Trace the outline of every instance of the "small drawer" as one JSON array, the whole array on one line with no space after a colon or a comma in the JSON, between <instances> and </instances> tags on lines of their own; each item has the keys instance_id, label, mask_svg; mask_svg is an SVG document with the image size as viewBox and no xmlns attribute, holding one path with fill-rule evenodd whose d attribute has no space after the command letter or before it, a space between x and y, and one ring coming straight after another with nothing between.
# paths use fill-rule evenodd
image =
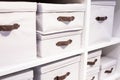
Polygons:
<instances>
[{"instance_id":1,"label":"small drawer","mask_svg":"<svg viewBox=\"0 0 120 80\"><path fill-rule=\"evenodd\" d=\"M112 75L113 74L114 74L116 67L116 60L114 59L112 59L108 57L102 57L101 61L102 59L101 64L101 66L99 76L99 80L102 80Z\"/></svg>"},{"instance_id":2,"label":"small drawer","mask_svg":"<svg viewBox=\"0 0 120 80\"><path fill-rule=\"evenodd\" d=\"M116 66L115 68L115 65L113 65L111 66L101 70L100 73L99 80L102 80L112 75L113 74L114 74Z\"/></svg>"},{"instance_id":3,"label":"small drawer","mask_svg":"<svg viewBox=\"0 0 120 80\"><path fill-rule=\"evenodd\" d=\"M71 30L82 29L84 25L84 12L54 12L52 13L37 13L37 29L42 32L47 33L45 32L49 33L48 32L50 33L57 32L67 31Z\"/></svg>"},{"instance_id":4,"label":"small drawer","mask_svg":"<svg viewBox=\"0 0 120 80\"><path fill-rule=\"evenodd\" d=\"M35 69L35 80L79 80L79 76L80 64L80 56L77 56L77 57L66 59L58 62L58 61L54 63L45 65L46 66L38 67Z\"/></svg>"},{"instance_id":5,"label":"small drawer","mask_svg":"<svg viewBox=\"0 0 120 80\"><path fill-rule=\"evenodd\" d=\"M110 41L112 37L112 33L113 23L114 13L115 1L104 1L106 2L102 1L94 1L92 2L91 13L91 20L90 27L91 25L90 30L90 35L89 44L93 44L106 41Z\"/></svg>"},{"instance_id":6,"label":"small drawer","mask_svg":"<svg viewBox=\"0 0 120 80\"><path fill-rule=\"evenodd\" d=\"M97 67L91 70L88 70L87 75L87 79L85 80L98 80L99 67Z\"/></svg>"},{"instance_id":7,"label":"small drawer","mask_svg":"<svg viewBox=\"0 0 120 80\"><path fill-rule=\"evenodd\" d=\"M12 64L20 63L26 61L35 59L36 57L37 52L36 51L36 23L35 25L36 17L36 3L26 2L0 2L0 5L2 5L2 7L0 7L0 50L0 66L6 66ZM6 5L8 5L7 9L6 6ZM21 5L22 3L22 7Z\"/></svg>"},{"instance_id":8,"label":"small drawer","mask_svg":"<svg viewBox=\"0 0 120 80\"><path fill-rule=\"evenodd\" d=\"M87 67L89 69L97 67L100 67L100 63L101 55L102 51L100 50L96 51L90 52L88 56Z\"/></svg>"},{"instance_id":9,"label":"small drawer","mask_svg":"<svg viewBox=\"0 0 120 80\"><path fill-rule=\"evenodd\" d=\"M78 51L79 52L82 47L82 35L78 34L74 35L72 35L60 37L51 39L43 40L38 40L37 42L38 48L37 46L38 50L38 56L43 57L51 56L56 55L67 53L76 52Z\"/></svg>"},{"instance_id":10,"label":"small drawer","mask_svg":"<svg viewBox=\"0 0 120 80\"><path fill-rule=\"evenodd\" d=\"M0 77L0 80L33 80L33 70L26 70L22 71L14 73L4 76Z\"/></svg>"}]
</instances>

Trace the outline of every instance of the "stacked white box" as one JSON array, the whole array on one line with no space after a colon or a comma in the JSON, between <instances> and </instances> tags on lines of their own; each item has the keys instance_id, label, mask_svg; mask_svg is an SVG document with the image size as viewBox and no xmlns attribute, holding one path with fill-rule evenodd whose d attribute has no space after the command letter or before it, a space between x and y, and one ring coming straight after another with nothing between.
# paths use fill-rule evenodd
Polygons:
<instances>
[{"instance_id":1,"label":"stacked white box","mask_svg":"<svg viewBox=\"0 0 120 80\"><path fill-rule=\"evenodd\" d=\"M79 80L79 75L80 77L79 73L80 69L80 56L77 56L73 57L66 59L58 61L48 64L41 66L37 66L39 67L35 68L34 72L35 70L35 77L34 75L35 79L33 80L62 80L60 79L64 80L62 79L69 80Z\"/></svg>"},{"instance_id":2,"label":"stacked white box","mask_svg":"<svg viewBox=\"0 0 120 80\"><path fill-rule=\"evenodd\" d=\"M1 0L0 5L1 5L0 8L0 67L5 66L13 64L21 63L27 61L35 59L36 57L37 52L36 51L36 14L37 4L33 2L2 2Z\"/></svg>"}]
</instances>

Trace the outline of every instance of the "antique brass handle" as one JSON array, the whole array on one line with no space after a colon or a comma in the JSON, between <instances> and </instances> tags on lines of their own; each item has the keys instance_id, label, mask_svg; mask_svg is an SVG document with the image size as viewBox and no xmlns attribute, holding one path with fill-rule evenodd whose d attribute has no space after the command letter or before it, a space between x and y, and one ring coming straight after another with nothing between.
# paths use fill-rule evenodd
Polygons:
<instances>
[{"instance_id":1,"label":"antique brass handle","mask_svg":"<svg viewBox=\"0 0 120 80\"><path fill-rule=\"evenodd\" d=\"M17 29L21 26L20 25L16 23L12 25L0 25L0 31L11 31L15 29Z\"/></svg>"},{"instance_id":2,"label":"antique brass handle","mask_svg":"<svg viewBox=\"0 0 120 80\"><path fill-rule=\"evenodd\" d=\"M96 20L99 21L103 21L107 20L108 17L107 16L103 17L98 17L100 16L96 17Z\"/></svg>"},{"instance_id":3,"label":"antique brass handle","mask_svg":"<svg viewBox=\"0 0 120 80\"><path fill-rule=\"evenodd\" d=\"M70 72L68 72L64 75L60 76L57 76L53 79L56 80L63 80L68 76L70 75Z\"/></svg>"},{"instance_id":4,"label":"antique brass handle","mask_svg":"<svg viewBox=\"0 0 120 80\"><path fill-rule=\"evenodd\" d=\"M95 76L93 76L91 80L94 80L95 78Z\"/></svg>"},{"instance_id":5,"label":"antique brass handle","mask_svg":"<svg viewBox=\"0 0 120 80\"><path fill-rule=\"evenodd\" d=\"M66 46L72 43L72 40L70 39L66 41L60 41L55 44L58 46Z\"/></svg>"},{"instance_id":6,"label":"antique brass handle","mask_svg":"<svg viewBox=\"0 0 120 80\"><path fill-rule=\"evenodd\" d=\"M112 73L113 69L112 67L110 70L107 70L103 73Z\"/></svg>"},{"instance_id":7,"label":"antique brass handle","mask_svg":"<svg viewBox=\"0 0 120 80\"><path fill-rule=\"evenodd\" d=\"M57 19L57 20L62 22L63 21L68 21L69 22L74 20L76 18L73 16L69 17L63 16L59 16Z\"/></svg>"},{"instance_id":8,"label":"antique brass handle","mask_svg":"<svg viewBox=\"0 0 120 80\"><path fill-rule=\"evenodd\" d=\"M87 62L88 65L95 65L95 64L97 61L97 59L96 59L92 62Z\"/></svg>"}]
</instances>

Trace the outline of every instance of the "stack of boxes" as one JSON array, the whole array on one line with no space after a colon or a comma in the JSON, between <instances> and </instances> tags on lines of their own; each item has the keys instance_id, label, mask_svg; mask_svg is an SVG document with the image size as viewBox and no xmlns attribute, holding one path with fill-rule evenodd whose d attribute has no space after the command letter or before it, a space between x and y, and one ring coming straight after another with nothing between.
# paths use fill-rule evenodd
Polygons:
<instances>
[{"instance_id":1,"label":"stack of boxes","mask_svg":"<svg viewBox=\"0 0 120 80\"><path fill-rule=\"evenodd\" d=\"M72 52L76 51L74 52L80 51L82 44L82 30L84 26L84 12L79 10L80 9L79 4L72 4L74 5L68 4L52 4L42 3L38 3L37 20L37 33L38 41L37 39L38 45L38 56L43 57L51 56L61 54Z\"/></svg>"},{"instance_id":2,"label":"stack of boxes","mask_svg":"<svg viewBox=\"0 0 120 80\"><path fill-rule=\"evenodd\" d=\"M42 3L38 3L37 18L37 41L38 47L37 45L38 52L38 56L41 57L49 57L57 55L75 52L79 52L82 47L82 36L83 36L82 32L84 25L85 15L84 10L85 10L85 6L81 7L81 4L63 4ZM45 65L41 66L37 66L39 67L35 69L35 80L65 80L79 80L80 62L80 55L58 61ZM67 2L69 3L69 1Z\"/></svg>"},{"instance_id":3,"label":"stack of boxes","mask_svg":"<svg viewBox=\"0 0 120 80\"><path fill-rule=\"evenodd\" d=\"M0 67L9 67L9 66L18 64L22 63L36 59L36 53L37 55L36 48L36 16L37 4L33 2L2 2L1 0L0 5ZM28 71L24 71L12 74L6 76L0 77L0 80L33 80L33 71L31 70L26 70Z\"/></svg>"},{"instance_id":4,"label":"stack of boxes","mask_svg":"<svg viewBox=\"0 0 120 80\"><path fill-rule=\"evenodd\" d=\"M115 1L94 1L92 2L91 13L91 17L90 32L89 43L90 45L98 43L101 43L106 41L110 41L112 38L112 31L113 23L114 13ZM88 62L89 68L90 68L90 65L93 69L89 69L88 70L88 75L90 75L89 73L94 74L92 73L96 73L89 79L86 80L103 80L108 78L106 77L112 76L110 75L114 74L116 66L116 59L111 58L106 56L102 56L101 58L102 50L97 50L99 51L91 52L89 53L88 58ZM92 60L92 57L96 57L94 58ZM96 69L95 67L96 65Z\"/></svg>"}]
</instances>

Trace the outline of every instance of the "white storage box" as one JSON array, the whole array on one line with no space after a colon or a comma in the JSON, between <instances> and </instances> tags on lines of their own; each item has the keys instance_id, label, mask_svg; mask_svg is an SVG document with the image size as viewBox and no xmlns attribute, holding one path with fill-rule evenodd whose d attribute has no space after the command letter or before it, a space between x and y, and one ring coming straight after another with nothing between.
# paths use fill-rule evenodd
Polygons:
<instances>
[{"instance_id":1,"label":"white storage box","mask_svg":"<svg viewBox=\"0 0 120 80\"><path fill-rule=\"evenodd\" d=\"M103 50L99 50L95 51L89 52L88 57L87 68L90 69L97 67L100 67L100 62L102 51Z\"/></svg>"},{"instance_id":2,"label":"white storage box","mask_svg":"<svg viewBox=\"0 0 120 80\"><path fill-rule=\"evenodd\" d=\"M42 3L38 3L37 19L37 29L42 32L47 33L52 33L66 31L80 29L84 27L84 12L85 11L81 10L81 8L83 5L82 6L79 4L54 4Z\"/></svg>"},{"instance_id":3,"label":"white storage box","mask_svg":"<svg viewBox=\"0 0 120 80\"><path fill-rule=\"evenodd\" d=\"M36 26L36 3L28 2L0 2L0 66L6 66L12 64L20 63L26 61L31 60L36 58Z\"/></svg>"},{"instance_id":4,"label":"white storage box","mask_svg":"<svg viewBox=\"0 0 120 80\"><path fill-rule=\"evenodd\" d=\"M38 47L38 56L40 57L44 57L56 55L61 54L73 52L79 52L82 47L82 31L74 31L76 32L72 31L74 32L64 32L59 34L55 34L49 35L50 34L44 35L43 35L39 33L38 34L37 47L38 45L37 49Z\"/></svg>"},{"instance_id":5,"label":"white storage box","mask_svg":"<svg viewBox=\"0 0 120 80\"><path fill-rule=\"evenodd\" d=\"M93 1L92 4L91 13L91 17L90 30L89 37L90 35L89 39L90 37L89 42L89 44L95 44L100 42L109 41L110 41L112 37L112 33L113 23L114 13L115 1Z\"/></svg>"},{"instance_id":6,"label":"white storage box","mask_svg":"<svg viewBox=\"0 0 120 80\"><path fill-rule=\"evenodd\" d=\"M25 70L27 71L23 71L15 73L1 77L0 80L33 80L33 70Z\"/></svg>"},{"instance_id":7,"label":"white storage box","mask_svg":"<svg viewBox=\"0 0 120 80\"><path fill-rule=\"evenodd\" d=\"M85 80L98 80L99 67L95 67L94 69L89 69L87 72L87 79Z\"/></svg>"},{"instance_id":8,"label":"white storage box","mask_svg":"<svg viewBox=\"0 0 120 80\"><path fill-rule=\"evenodd\" d=\"M102 80L112 75L113 74L114 74L116 66L116 61L117 60L106 57L102 57L101 62L101 66L99 76L99 80Z\"/></svg>"},{"instance_id":9,"label":"white storage box","mask_svg":"<svg viewBox=\"0 0 120 80\"><path fill-rule=\"evenodd\" d=\"M41 67L37 67L35 70L35 80L79 80L79 75L80 77L79 73L80 67L80 56L76 56L76 57L69 58L64 60L55 62L50 64L45 65Z\"/></svg>"}]
</instances>

